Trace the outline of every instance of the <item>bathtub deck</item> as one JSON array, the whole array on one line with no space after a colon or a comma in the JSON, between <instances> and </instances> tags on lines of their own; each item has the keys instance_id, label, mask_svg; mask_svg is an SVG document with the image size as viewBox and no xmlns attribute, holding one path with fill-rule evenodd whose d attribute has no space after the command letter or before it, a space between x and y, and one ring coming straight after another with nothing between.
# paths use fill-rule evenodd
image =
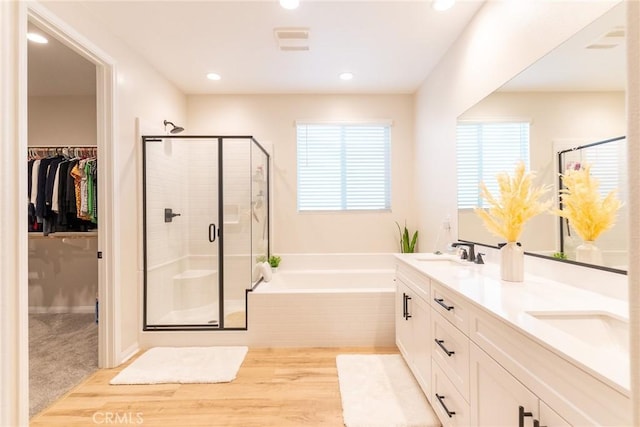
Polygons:
<instances>
[{"instance_id":1,"label":"bathtub deck","mask_svg":"<svg viewBox=\"0 0 640 427\"><path fill-rule=\"evenodd\" d=\"M250 349L235 381L223 384L175 384L132 386L109 386L108 381L127 365L116 368L100 370L47 409L31 420L30 427L51 426L81 426L94 425L92 418L96 415L101 422L107 413L122 417L130 416L134 425L138 412L142 418L145 426L297 426L343 427L342 411L335 358L339 354L378 354L399 353L396 348L363 348L343 347L339 348Z\"/></svg>"}]
</instances>

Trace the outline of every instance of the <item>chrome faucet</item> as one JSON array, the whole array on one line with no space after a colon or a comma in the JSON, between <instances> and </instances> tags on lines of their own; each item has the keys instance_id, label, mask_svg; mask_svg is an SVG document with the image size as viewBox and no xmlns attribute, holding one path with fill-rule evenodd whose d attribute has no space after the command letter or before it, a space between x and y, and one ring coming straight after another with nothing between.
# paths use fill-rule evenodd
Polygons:
<instances>
[{"instance_id":1,"label":"chrome faucet","mask_svg":"<svg viewBox=\"0 0 640 427\"><path fill-rule=\"evenodd\" d=\"M476 259L474 247L474 243L468 242L455 242L450 245L454 247L464 246L468 248L468 253L467 251L463 252L461 259L468 259L468 261L472 262L476 262ZM463 255L468 254L467 258Z\"/></svg>"}]
</instances>

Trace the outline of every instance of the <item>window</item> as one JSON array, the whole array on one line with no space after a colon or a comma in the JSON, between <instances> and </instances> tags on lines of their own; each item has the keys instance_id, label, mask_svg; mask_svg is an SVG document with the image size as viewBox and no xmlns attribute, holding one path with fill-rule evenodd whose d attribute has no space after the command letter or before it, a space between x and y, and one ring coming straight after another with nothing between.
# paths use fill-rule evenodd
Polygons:
<instances>
[{"instance_id":1,"label":"window","mask_svg":"<svg viewBox=\"0 0 640 427\"><path fill-rule=\"evenodd\" d=\"M297 124L297 177L298 211L384 210L390 209L390 124Z\"/></svg>"},{"instance_id":2,"label":"window","mask_svg":"<svg viewBox=\"0 0 640 427\"><path fill-rule=\"evenodd\" d=\"M460 122L457 126L457 160L458 192L458 208L488 207L480 195L479 183L483 182L492 195L500 194L495 176L502 172L512 173L517 163L523 161L527 170L529 169L529 122Z\"/></svg>"},{"instance_id":3,"label":"window","mask_svg":"<svg viewBox=\"0 0 640 427\"><path fill-rule=\"evenodd\" d=\"M614 141L607 143L598 145L584 149L584 160L591 165L591 175L599 181L599 191L602 197L606 197L612 190L619 190L625 186L624 180L627 175L625 171L626 167L625 160L627 157L620 153L625 153L626 146L625 141Z\"/></svg>"}]
</instances>

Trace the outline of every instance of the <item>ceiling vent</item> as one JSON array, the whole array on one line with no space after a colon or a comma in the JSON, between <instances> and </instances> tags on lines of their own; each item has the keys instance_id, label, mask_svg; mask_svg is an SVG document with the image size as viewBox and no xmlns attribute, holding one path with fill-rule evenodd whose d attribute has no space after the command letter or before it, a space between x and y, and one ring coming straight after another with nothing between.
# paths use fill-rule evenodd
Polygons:
<instances>
[{"instance_id":1,"label":"ceiling vent","mask_svg":"<svg viewBox=\"0 0 640 427\"><path fill-rule=\"evenodd\" d=\"M618 26L613 28L600 37L590 44L585 47L588 49L609 49L614 48L624 42L625 38L625 27Z\"/></svg>"},{"instance_id":2,"label":"ceiling vent","mask_svg":"<svg viewBox=\"0 0 640 427\"><path fill-rule=\"evenodd\" d=\"M274 28L274 34L278 44L279 49L283 51L309 51L309 39L310 33L309 28L304 27L290 28L281 28Z\"/></svg>"}]
</instances>

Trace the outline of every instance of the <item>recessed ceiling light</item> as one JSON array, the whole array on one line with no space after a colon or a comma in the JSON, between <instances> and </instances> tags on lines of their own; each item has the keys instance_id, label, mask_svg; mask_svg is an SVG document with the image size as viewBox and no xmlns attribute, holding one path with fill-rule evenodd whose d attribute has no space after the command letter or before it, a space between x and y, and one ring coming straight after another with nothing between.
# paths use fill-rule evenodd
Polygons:
<instances>
[{"instance_id":1,"label":"recessed ceiling light","mask_svg":"<svg viewBox=\"0 0 640 427\"><path fill-rule=\"evenodd\" d=\"M35 33L27 33L27 39L33 42L41 44L45 44L48 43L48 39L45 37L39 34Z\"/></svg>"},{"instance_id":2,"label":"recessed ceiling light","mask_svg":"<svg viewBox=\"0 0 640 427\"><path fill-rule=\"evenodd\" d=\"M432 4L432 8L437 11L444 11L449 9L453 7L455 3L455 0L433 0Z\"/></svg>"},{"instance_id":3,"label":"recessed ceiling light","mask_svg":"<svg viewBox=\"0 0 640 427\"><path fill-rule=\"evenodd\" d=\"M345 80L345 81L353 79L354 75L353 73L349 72L344 72L340 74L339 77L341 80Z\"/></svg>"},{"instance_id":4,"label":"recessed ceiling light","mask_svg":"<svg viewBox=\"0 0 640 427\"><path fill-rule=\"evenodd\" d=\"M298 8L299 4L299 0L280 0L280 4L284 9L291 10Z\"/></svg>"},{"instance_id":5,"label":"recessed ceiling light","mask_svg":"<svg viewBox=\"0 0 640 427\"><path fill-rule=\"evenodd\" d=\"M216 81L221 80L221 76L219 74L215 73L209 73L205 76L210 80L212 80Z\"/></svg>"}]
</instances>

